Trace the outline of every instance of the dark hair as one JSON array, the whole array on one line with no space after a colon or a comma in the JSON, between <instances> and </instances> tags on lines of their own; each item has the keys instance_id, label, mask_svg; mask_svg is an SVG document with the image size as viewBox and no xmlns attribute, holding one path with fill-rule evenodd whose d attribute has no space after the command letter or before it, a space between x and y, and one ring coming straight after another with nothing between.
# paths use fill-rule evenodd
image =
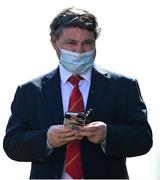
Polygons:
<instances>
[{"instance_id":1,"label":"dark hair","mask_svg":"<svg viewBox=\"0 0 160 180\"><path fill-rule=\"evenodd\" d=\"M63 28L70 27L77 27L88 30L89 31L94 33L95 39L97 39L100 33L100 28L98 28L98 23L96 17L92 14L87 11L81 9L77 9L72 7L73 8L69 8L65 9L62 11L55 17L50 25L50 31L51 39L53 35L54 36L58 39L60 36L62 32Z\"/></svg>"}]
</instances>

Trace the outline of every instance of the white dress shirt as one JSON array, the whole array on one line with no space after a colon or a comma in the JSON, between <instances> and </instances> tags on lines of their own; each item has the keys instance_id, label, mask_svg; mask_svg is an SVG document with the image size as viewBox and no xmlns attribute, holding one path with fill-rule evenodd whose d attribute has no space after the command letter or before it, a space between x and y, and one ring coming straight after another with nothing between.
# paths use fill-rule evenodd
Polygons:
<instances>
[{"instance_id":1,"label":"white dress shirt","mask_svg":"<svg viewBox=\"0 0 160 180\"><path fill-rule=\"evenodd\" d=\"M62 65L59 66L60 72L61 88L62 100L64 113L64 115L67 110L68 112L68 107L69 99L71 92L73 88L73 86L68 80L71 75L72 77L72 74L68 71L65 69L64 69ZM80 75L84 78L79 82L79 88L82 94L84 104L84 108L86 109L87 101L90 87L91 81L91 70L90 70L84 74ZM62 179L72 179L66 172L64 168L63 167Z\"/></svg>"}]
</instances>

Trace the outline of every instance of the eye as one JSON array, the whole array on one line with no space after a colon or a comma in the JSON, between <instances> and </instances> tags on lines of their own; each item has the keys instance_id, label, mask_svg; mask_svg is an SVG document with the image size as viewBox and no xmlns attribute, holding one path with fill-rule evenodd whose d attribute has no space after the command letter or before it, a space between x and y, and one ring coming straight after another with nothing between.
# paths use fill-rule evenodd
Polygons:
<instances>
[{"instance_id":1,"label":"eye","mask_svg":"<svg viewBox=\"0 0 160 180\"><path fill-rule=\"evenodd\" d=\"M74 41L66 41L65 44L68 45L75 45L77 43Z\"/></svg>"},{"instance_id":2,"label":"eye","mask_svg":"<svg viewBox=\"0 0 160 180\"><path fill-rule=\"evenodd\" d=\"M94 41L90 40L88 40L84 42L84 45L94 45Z\"/></svg>"},{"instance_id":3,"label":"eye","mask_svg":"<svg viewBox=\"0 0 160 180\"><path fill-rule=\"evenodd\" d=\"M90 41L89 41L85 43L89 45L92 44L94 43Z\"/></svg>"}]
</instances>

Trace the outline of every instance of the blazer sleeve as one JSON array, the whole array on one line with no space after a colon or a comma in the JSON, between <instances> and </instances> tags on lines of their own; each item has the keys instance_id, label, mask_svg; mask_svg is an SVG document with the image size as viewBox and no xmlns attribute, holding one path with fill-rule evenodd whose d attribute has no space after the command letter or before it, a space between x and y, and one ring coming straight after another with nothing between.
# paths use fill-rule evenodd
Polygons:
<instances>
[{"instance_id":1,"label":"blazer sleeve","mask_svg":"<svg viewBox=\"0 0 160 180\"><path fill-rule=\"evenodd\" d=\"M120 122L116 124L112 124L112 123L108 124L107 132L106 145L106 155L113 156L118 156L129 157L136 156L144 154L148 152L152 146L152 132L150 127L147 121L147 110L144 102L141 95L138 83L136 80L132 80L128 83L129 85L126 95L125 113L123 121Z\"/></svg>"},{"instance_id":2,"label":"blazer sleeve","mask_svg":"<svg viewBox=\"0 0 160 180\"><path fill-rule=\"evenodd\" d=\"M33 122L29 122L28 112L27 114L28 109L27 105L26 100L22 86L18 86L14 99L11 106L11 110L12 114L9 120L6 130L6 134L4 138L3 145L5 151L8 156L12 159L19 161L35 161L39 160L42 161L46 159L47 157L46 139L47 129L42 129L36 130L32 129L31 124Z\"/></svg>"}]
</instances>

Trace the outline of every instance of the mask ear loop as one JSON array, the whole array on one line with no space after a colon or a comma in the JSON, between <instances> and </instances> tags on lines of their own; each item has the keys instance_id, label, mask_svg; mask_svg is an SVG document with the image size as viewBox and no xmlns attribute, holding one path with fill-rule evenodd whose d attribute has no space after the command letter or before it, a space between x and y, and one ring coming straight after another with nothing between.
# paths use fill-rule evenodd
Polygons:
<instances>
[{"instance_id":1,"label":"mask ear loop","mask_svg":"<svg viewBox=\"0 0 160 180\"><path fill-rule=\"evenodd\" d=\"M56 41L57 46L60 51L61 51L61 49L59 45L58 41Z\"/></svg>"},{"instance_id":2,"label":"mask ear loop","mask_svg":"<svg viewBox=\"0 0 160 180\"><path fill-rule=\"evenodd\" d=\"M60 52L59 58L59 60L62 54L62 50L59 45L58 41L56 41L57 46Z\"/></svg>"}]
</instances>

